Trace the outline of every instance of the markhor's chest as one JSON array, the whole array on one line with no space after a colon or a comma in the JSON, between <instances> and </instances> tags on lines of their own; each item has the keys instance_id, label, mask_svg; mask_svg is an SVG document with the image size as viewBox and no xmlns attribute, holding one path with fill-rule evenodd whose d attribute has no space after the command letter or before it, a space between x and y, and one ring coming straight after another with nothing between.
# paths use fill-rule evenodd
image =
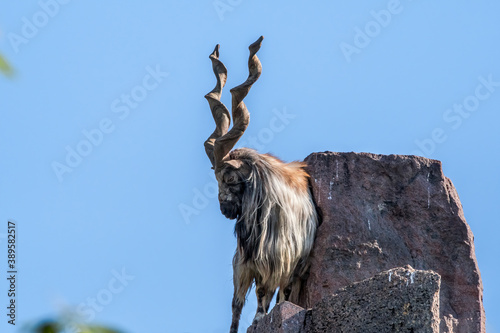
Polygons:
<instances>
[{"instance_id":1,"label":"markhor's chest","mask_svg":"<svg viewBox=\"0 0 500 333\"><path fill-rule=\"evenodd\" d=\"M260 224L253 226L249 225L241 218L239 218L235 226L235 234L238 243L237 250L239 252L240 258L244 260L244 261L257 260L262 247L261 240L262 233L262 229Z\"/></svg>"}]
</instances>

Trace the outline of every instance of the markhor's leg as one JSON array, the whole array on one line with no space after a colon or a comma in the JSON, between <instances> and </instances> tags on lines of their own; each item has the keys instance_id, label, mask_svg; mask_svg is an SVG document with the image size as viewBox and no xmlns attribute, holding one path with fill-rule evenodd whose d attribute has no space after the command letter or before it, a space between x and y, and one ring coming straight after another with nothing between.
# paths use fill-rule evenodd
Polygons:
<instances>
[{"instance_id":1,"label":"markhor's leg","mask_svg":"<svg viewBox=\"0 0 500 333\"><path fill-rule=\"evenodd\" d=\"M240 263L239 257L237 252L233 259L233 277L234 291L232 303L232 321L230 331L230 333L238 333L239 322L243 306L244 306L246 295L253 282L253 275L251 275L250 271L245 265Z\"/></svg>"},{"instance_id":2,"label":"markhor's leg","mask_svg":"<svg viewBox=\"0 0 500 333\"><path fill-rule=\"evenodd\" d=\"M280 290L279 290L277 303L280 303L284 301L288 301L297 304L299 300L302 287L307 279L308 277L308 264L301 260L295 269L293 274L290 279L286 285L280 285Z\"/></svg>"},{"instance_id":3,"label":"markhor's leg","mask_svg":"<svg viewBox=\"0 0 500 333\"><path fill-rule=\"evenodd\" d=\"M280 285L277 298L277 304L279 304L285 301L289 301L290 296L292 288L293 282L293 281L291 278L286 284Z\"/></svg>"},{"instance_id":4,"label":"markhor's leg","mask_svg":"<svg viewBox=\"0 0 500 333\"><path fill-rule=\"evenodd\" d=\"M239 322L242 310L244 303L244 298L243 301L239 300L235 291L235 295L233 296L232 305L232 321L230 331L230 333L236 333L238 332Z\"/></svg>"},{"instance_id":5,"label":"markhor's leg","mask_svg":"<svg viewBox=\"0 0 500 333\"><path fill-rule=\"evenodd\" d=\"M257 306L257 311L252 324L254 324L261 320L267 313L269 309L270 303L274 295L275 290L271 290L267 289L261 285L256 283L256 289L258 308Z\"/></svg>"}]
</instances>

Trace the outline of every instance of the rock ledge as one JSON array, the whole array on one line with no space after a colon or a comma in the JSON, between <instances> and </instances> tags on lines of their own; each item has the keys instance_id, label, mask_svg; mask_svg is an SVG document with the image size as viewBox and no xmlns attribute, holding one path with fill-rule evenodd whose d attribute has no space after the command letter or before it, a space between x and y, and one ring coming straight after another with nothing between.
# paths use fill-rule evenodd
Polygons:
<instances>
[{"instance_id":1,"label":"rock ledge","mask_svg":"<svg viewBox=\"0 0 500 333\"><path fill-rule=\"evenodd\" d=\"M439 295L440 277L436 272L415 270L408 266L383 272L371 278L353 284L325 297L311 309L306 310L289 302L285 302L278 305L259 323L250 327L246 333L319 333L336 332L355 333L378 332L408 332L439 333Z\"/></svg>"}]
</instances>

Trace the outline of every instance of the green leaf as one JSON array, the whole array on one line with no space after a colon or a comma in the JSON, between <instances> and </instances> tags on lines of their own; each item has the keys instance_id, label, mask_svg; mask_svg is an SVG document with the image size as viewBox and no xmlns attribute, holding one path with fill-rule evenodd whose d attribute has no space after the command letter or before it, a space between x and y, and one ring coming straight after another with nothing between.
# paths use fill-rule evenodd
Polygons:
<instances>
[{"instance_id":1,"label":"green leaf","mask_svg":"<svg viewBox=\"0 0 500 333\"><path fill-rule=\"evenodd\" d=\"M12 68L3 56L0 53L0 72L7 76L12 76L13 74L13 70Z\"/></svg>"},{"instance_id":2,"label":"green leaf","mask_svg":"<svg viewBox=\"0 0 500 333\"><path fill-rule=\"evenodd\" d=\"M56 322L44 322L40 324L34 329L36 333L57 333L60 331L60 327L58 323Z\"/></svg>"},{"instance_id":3,"label":"green leaf","mask_svg":"<svg viewBox=\"0 0 500 333\"><path fill-rule=\"evenodd\" d=\"M80 327L81 333L121 333L119 331L104 327L100 326L94 326L96 325L90 326L85 325Z\"/></svg>"},{"instance_id":4,"label":"green leaf","mask_svg":"<svg viewBox=\"0 0 500 333\"><path fill-rule=\"evenodd\" d=\"M57 333L66 332L65 327L70 323L73 328L77 328L78 333L124 333L121 331L110 328L98 325L89 325L81 323L68 322L61 318L54 320L50 319L41 321L33 327L27 331L30 333Z\"/></svg>"}]
</instances>

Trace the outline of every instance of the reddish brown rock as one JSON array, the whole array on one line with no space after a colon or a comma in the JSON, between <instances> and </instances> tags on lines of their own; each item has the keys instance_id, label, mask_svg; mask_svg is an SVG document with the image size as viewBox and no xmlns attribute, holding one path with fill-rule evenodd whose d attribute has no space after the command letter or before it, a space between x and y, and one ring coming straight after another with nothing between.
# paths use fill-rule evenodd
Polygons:
<instances>
[{"instance_id":1,"label":"reddish brown rock","mask_svg":"<svg viewBox=\"0 0 500 333\"><path fill-rule=\"evenodd\" d=\"M313 193L323 217L311 258L312 262L310 276L303 289L299 305L306 308L313 306L326 296L354 282L364 280L389 269L409 265L419 270L433 270L441 276L440 304L441 331L462 333L485 332L485 318L482 303L482 283L474 252L473 236L465 220L459 198L451 181L442 174L441 162L416 156L382 155L363 153L326 153L312 153L306 160L312 180Z\"/></svg>"},{"instance_id":2,"label":"reddish brown rock","mask_svg":"<svg viewBox=\"0 0 500 333\"><path fill-rule=\"evenodd\" d=\"M272 311L256 324L249 327L246 333L299 333L303 326L306 314L306 310L290 302L283 302L274 307Z\"/></svg>"},{"instance_id":3,"label":"reddish brown rock","mask_svg":"<svg viewBox=\"0 0 500 333\"><path fill-rule=\"evenodd\" d=\"M305 328L305 333L324 333L335 332L342 333L393 332L439 333L439 293L440 279L439 275L432 271L417 271L408 266L380 273L369 279L358 282L337 291L333 294L325 297L308 313Z\"/></svg>"},{"instance_id":4,"label":"reddish brown rock","mask_svg":"<svg viewBox=\"0 0 500 333\"><path fill-rule=\"evenodd\" d=\"M380 273L369 279L354 283L337 291L333 294L326 296L311 309L307 310L288 302L284 302L274 307L272 311L257 324L250 327L246 333L329 333L404 332L439 333L439 296L440 278L438 274L432 271L415 270L408 266Z\"/></svg>"}]
</instances>

